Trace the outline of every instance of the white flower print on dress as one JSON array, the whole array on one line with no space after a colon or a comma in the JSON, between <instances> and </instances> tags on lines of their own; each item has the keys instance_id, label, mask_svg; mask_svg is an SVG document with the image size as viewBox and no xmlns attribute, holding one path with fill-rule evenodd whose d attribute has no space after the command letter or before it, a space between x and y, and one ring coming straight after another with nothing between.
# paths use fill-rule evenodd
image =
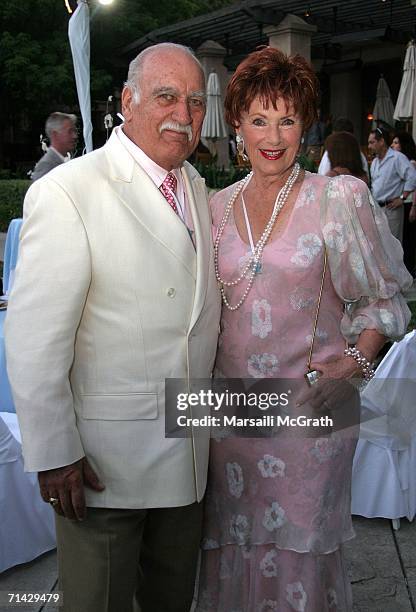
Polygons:
<instances>
[{"instance_id":1,"label":"white flower print on dress","mask_svg":"<svg viewBox=\"0 0 416 612\"><path fill-rule=\"evenodd\" d=\"M301 193L297 200L296 199L295 208L299 208L308 205L312 204L316 199L316 192L314 186L308 184Z\"/></svg>"},{"instance_id":2,"label":"white flower print on dress","mask_svg":"<svg viewBox=\"0 0 416 612\"><path fill-rule=\"evenodd\" d=\"M328 338L328 333L325 331L318 328L317 328L315 333L315 337L319 339L323 344ZM312 339L312 334L308 334L305 339L308 346L310 346Z\"/></svg>"},{"instance_id":3,"label":"white flower print on dress","mask_svg":"<svg viewBox=\"0 0 416 612\"><path fill-rule=\"evenodd\" d=\"M260 563L260 569L263 576L267 578L272 577L277 577L277 567L274 559L277 555L276 550L271 550L264 556Z\"/></svg>"},{"instance_id":4,"label":"white flower print on dress","mask_svg":"<svg viewBox=\"0 0 416 612\"><path fill-rule=\"evenodd\" d=\"M327 599L328 607L330 608L335 607L336 610L337 606L337 597L335 589L331 588L327 590Z\"/></svg>"},{"instance_id":5,"label":"white flower print on dress","mask_svg":"<svg viewBox=\"0 0 416 612\"><path fill-rule=\"evenodd\" d=\"M293 310L298 311L307 308L311 307L314 303L314 297L310 294L310 290L306 290L300 287L298 287L290 294L289 299L290 304Z\"/></svg>"},{"instance_id":6,"label":"white flower print on dress","mask_svg":"<svg viewBox=\"0 0 416 612\"><path fill-rule=\"evenodd\" d=\"M285 463L280 459L268 454L266 454L257 464L259 470L263 478L274 478L278 476L283 478L285 470Z\"/></svg>"},{"instance_id":7,"label":"white flower print on dress","mask_svg":"<svg viewBox=\"0 0 416 612\"><path fill-rule=\"evenodd\" d=\"M314 446L309 452L317 459L320 464L324 463L328 461L333 457L337 456L341 452L343 444L339 436L335 435L330 436L332 437L324 438L320 438L316 440Z\"/></svg>"},{"instance_id":8,"label":"white flower print on dress","mask_svg":"<svg viewBox=\"0 0 416 612\"><path fill-rule=\"evenodd\" d=\"M265 353L263 354L255 354L251 355L248 361L248 371L249 375L255 378L273 377L273 375L277 373L279 369L279 362L277 358L274 354Z\"/></svg>"},{"instance_id":9,"label":"white flower print on dress","mask_svg":"<svg viewBox=\"0 0 416 612\"><path fill-rule=\"evenodd\" d=\"M305 591L301 582L297 582L286 585L286 599L294 611L300 612L304 612L306 607L307 599L307 595Z\"/></svg>"},{"instance_id":10,"label":"white flower print on dress","mask_svg":"<svg viewBox=\"0 0 416 612\"><path fill-rule=\"evenodd\" d=\"M243 545L247 543L250 532L250 525L248 519L245 515L235 515L231 517L230 533L237 544Z\"/></svg>"},{"instance_id":11,"label":"white flower print on dress","mask_svg":"<svg viewBox=\"0 0 416 612\"><path fill-rule=\"evenodd\" d=\"M311 233L300 235L297 241L297 250L291 258L291 262L300 267L305 268L310 266L316 256L320 253L322 246L322 240L317 234Z\"/></svg>"},{"instance_id":12,"label":"white flower print on dress","mask_svg":"<svg viewBox=\"0 0 416 612\"><path fill-rule=\"evenodd\" d=\"M238 463L235 462L231 463L226 463L226 470L229 492L233 497L240 498L242 493L244 489L244 483L243 474L241 466Z\"/></svg>"},{"instance_id":13,"label":"white flower print on dress","mask_svg":"<svg viewBox=\"0 0 416 612\"><path fill-rule=\"evenodd\" d=\"M362 205L362 193L363 192L354 190L353 192L353 196L354 202L356 208L360 208Z\"/></svg>"},{"instance_id":14,"label":"white flower print on dress","mask_svg":"<svg viewBox=\"0 0 416 612\"><path fill-rule=\"evenodd\" d=\"M355 277L359 280L360 284L365 286L367 283L367 276L366 272L363 258L360 253L351 250L348 256L350 265L353 273Z\"/></svg>"},{"instance_id":15,"label":"white flower print on dress","mask_svg":"<svg viewBox=\"0 0 416 612\"><path fill-rule=\"evenodd\" d=\"M247 251L245 255L241 256L238 261L238 264L239 274L241 274L245 268L247 266L248 262L252 256L252 254L251 250Z\"/></svg>"},{"instance_id":16,"label":"white flower print on dress","mask_svg":"<svg viewBox=\"0 0 416 612\"><path fill-rule=\"evenodd\" d=\"M264 299L260 300L254 300L252 310L252 334L262 339L266 338L268 334L272 331L271 310L271 305Z\"/></svg>"},{"instance_id":17,"label":"white flower print on dress","mask_svg":"<svg viewBox=\"0 0 416 612\"><path fill-rule=\"evenodd\" d=\"M335 177L328 182L327 193L327 197L330 198L340 198L342 194L341 193L340 188L341 186L339 180Z\"/></svg>"},{"instance_id":18,"label":"white flower print on dress","mask_svg":"<svg viewBox=\"0 0 416 612\"><path fill-rule=\"evenodd\" d=\"M384 326L384 336L390 336L394 335L395 329L396 328L395 323L395 318L392 312L385 309L380 309L379 314L380 314L380 318Z\"/></svg>"},{"instance_id":19,"label":"white flower print on dress","mask_svg":"<svg viewBox=\"0 0 416 612\"><path fill-rule=\"evenodd\" d=\"M271 532L281 527L286 523L286 519L285 512L281 506L276 501L271 503L270 507L266 508L262 524L267 530Z\"/></svg>"},{"instance_id":20,"label":"white flower print on dress","mask_svg":"<svg viewBox=\"0 0 416 612\"><path fill-rule=\"evenodd\" d=\"M259 612L278 612L278 605L276 600L263 600L257 609L258 611Z\"/></svg>"},{"instance_id":21,"label":"white flower print on dress","mask_svg":"<svg viewBox=\"0 0 416 612\"><path fill-rule=\"evenodd\" d=\"M342 253L346 251L348 246L348 237L347 232L345 226L340 223L336 223L331 221L324 226L322 230L325 240L329 247L334 249Z\"/></svg>"},{"instance_id":22,"label":"white flower print on dress","mask_svg":"<svg viewBox=\"0 0 416 612\"><path fill-rule=\"evenodd\" d=\"M219 548L219 543L214 539L208 538L204 538L201 544L201 548L204 550L211 550Z\"/></svg>"}]
</instances>

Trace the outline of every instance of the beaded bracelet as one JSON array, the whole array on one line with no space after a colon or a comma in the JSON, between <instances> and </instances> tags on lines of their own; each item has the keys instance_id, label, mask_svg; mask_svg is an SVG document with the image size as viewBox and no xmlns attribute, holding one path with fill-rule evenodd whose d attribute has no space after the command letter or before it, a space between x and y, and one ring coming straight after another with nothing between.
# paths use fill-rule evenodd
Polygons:
<instances>
[{"instance_id":1,"label":"beaded bracelet","mask_svg":"<svg viewBox=\"0 0 416 612\"><path fill-rule=\"evenodd\" d=\"M350 347L344 350L344 355L352 357L356 361L360 367L364 376L364 380L369 381L374 376L375 372L372 366L372 363L366 359L362 353L355 347Z\"/></svg>"}]
</instances>

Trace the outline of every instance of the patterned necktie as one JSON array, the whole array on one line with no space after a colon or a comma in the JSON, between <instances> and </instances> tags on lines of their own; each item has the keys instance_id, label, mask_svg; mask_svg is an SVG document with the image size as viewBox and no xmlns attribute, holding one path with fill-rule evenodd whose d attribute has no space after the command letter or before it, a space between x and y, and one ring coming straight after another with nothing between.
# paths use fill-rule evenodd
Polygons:
<instances>
[{"instance_id":1,"label":"patterned necktie","mask_svg":"<svg viewBox=\"0 0 416 612\"><path fill-rule=\"evenodd\" d=\"M169 172L166 176L163 182L160 187L160 190L169 204L176 214L178 214L178 209L175 200L174 194L176 194L177 183L177 179L173 173Z\"/></svg>"}]
</instances>

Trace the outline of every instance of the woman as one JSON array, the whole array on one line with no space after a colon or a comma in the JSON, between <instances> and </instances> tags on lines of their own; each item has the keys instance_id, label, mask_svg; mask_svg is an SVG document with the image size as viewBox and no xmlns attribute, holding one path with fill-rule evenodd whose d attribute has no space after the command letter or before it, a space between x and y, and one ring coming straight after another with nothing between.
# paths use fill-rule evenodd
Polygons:
<instances>
[{"instance_id":1,"label":"woman","mask_svg":"<svg viewBox=\"0 0 416 612\"><path fill-rule=\"evenodd\" d=\"M249 55L237 69L228 87L225 103L227 121L236 128L239 151L249 156L253 171L248 178L218 193L211 202L216 233L215 248L216 267L224 304L216 373L219 378L304 378L322 276L324 282L311 368L321 372L319 382L309 390L320 389L328 378L347 378L365 373L370 376L368 364L360 365L359 354L372 361L387 337L400 338L405 331L409 313L399 290L412 282L400 262L400 245L391 235L382 214L375 209L365 183L347 175L330 179L301 171L296 160L303 132L309 128L316 116L317 80L308 63L298 55L290 59L277 49L266 48ZM253 439L217 436L211 443L210 477L207 493L203 546L197 612L246 612L351 610L350 586L341 555L342 543L353 537L350 513L350 476L355 440L337 435L326 438ZM359 350L344 354L345 338ZM328 271L323 275L324 253L328 255Z\"/></svg>"},{"instance_id":2,"label":"woman","mask_svg":"<svg viewBox=\"0 0 416 612\"><path fill-rule=\"evenodd\" d=\"M358 142L352 133L345 132L337 132L330 135L327 139L325 145L331 165L331 169L326 175L332 177L342 175L351 175L361 179L368 185L368 178L366 174L363 170L360 148Z\"/></svg>"},{"instance_id":3,"label":"woman","mask_svg":"<svg viewBox=\"0 0 416 612\"><path fill-rule=\"evenodd\" d=\"M414 223L416 220L416 192L412 192L404 203L403 249L404 253L403 259L408 271L414 276L416 276L416 226ZM409 133L402 131L398 131L394 137L391 146L392 149L402 152L415 167L416 165L416 146L412 137Z\"/></svg>"}]
</instances>

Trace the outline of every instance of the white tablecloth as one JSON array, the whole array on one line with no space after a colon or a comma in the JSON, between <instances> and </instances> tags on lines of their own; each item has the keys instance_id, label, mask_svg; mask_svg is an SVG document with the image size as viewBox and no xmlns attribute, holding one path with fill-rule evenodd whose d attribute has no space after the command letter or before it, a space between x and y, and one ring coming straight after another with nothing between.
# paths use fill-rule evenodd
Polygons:
<instances>
[{"instance_id":1,"label":"white tablecloth","mask_svg":"<svg viewBox=\"0 0 416 612\"><path fill-rule=\"evenodd\" d=\"M362 394L362 414L363 420L353 464L352 489L352 513L368 517L382 517L392 519L406 517L411 521L416 513L416 330L405 336L402 341L394 344L381 363L373 380L369 382Z\"/></svg>"},{"instance_id":2,"label":"white tablecloth","mask_svg":"<svg viewBox=\"0 0 416 612\"><path fill-rule=\"evenodd\" d=\"M24 472L20 442L12 434L3 417L8 421L15 435L20 439L16 415L10 413L0 414L0 572L5 570L15 565L25 563L56 547L53 511L49 505L44 503L40 496L36 474Z\"/></svg>"}]
</instances>

